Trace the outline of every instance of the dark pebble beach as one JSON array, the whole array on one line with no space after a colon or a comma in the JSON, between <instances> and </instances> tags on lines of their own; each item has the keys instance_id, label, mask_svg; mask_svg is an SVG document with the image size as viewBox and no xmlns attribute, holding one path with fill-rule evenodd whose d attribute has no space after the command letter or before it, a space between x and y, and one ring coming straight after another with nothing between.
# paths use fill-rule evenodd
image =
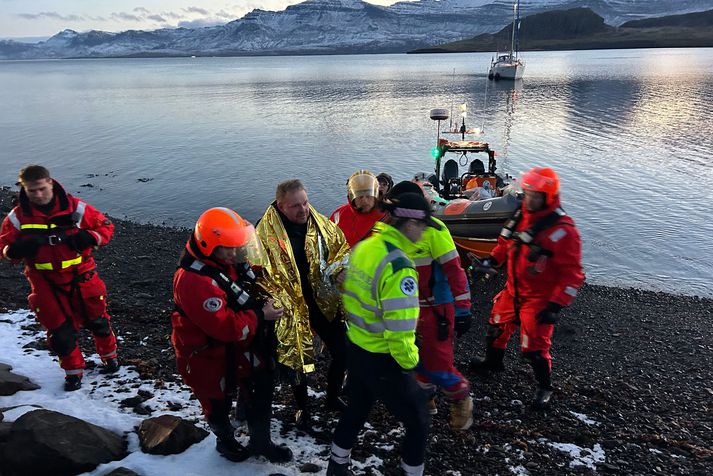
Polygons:
<instances>
[{"instance_id":1,"label":"dark pebble beach","mask_svg":"<svg viewBox=\"0 0 713 476\"><path fill-rule=\"evenodd\" d=\"M426 468L426 474L641 474L713 474L713 299L586 284L572 307L565 310L555 333L553 350L553 378L556 389L550 410L536 412L528 407L535 388L530 369L520 358L516 338L511 341L504 372L484 379L468 371L467 361L482 352L485 327L493 294L503 286L502 278L472 286L475 320L470 332L456 342L456 362L470 380L475 401L474 426L468 431L457 434L448 429L448 402L438 402L439 413L433 418ZM98 269L109 290L109 308L116 334L121 337L119 350L122 363L135 367L143 378L178 382L171 345L172 275L189 230L139 224L113 218L116 229L113 242L95 253ZM397 466L399 433L390 432L399 425L378 405L369 420L371 427L353 453L354 460L363 461L373 454L385 461L385 467L376 469L387 474ZM29 288L20 267L3 260L0 264L0 312L27 307ZM316 416L314 437L325 444L324 457L326 462L335 416L324 411L322 396L313 403ZM287 384L276 394L275 418L284 422L283 431L293 431L292 397ZM581 456L592 460L592 465L573 464L570 455L552 446L563 442L583 448ZM326 354L316 373L311 376L311 387L322 393L325 388ZM4 217L11 209L13 192L5 187L0 190L0 214ZM90 344L89 334L83 334L83 345Z\"/></svg>"}]
</instances>

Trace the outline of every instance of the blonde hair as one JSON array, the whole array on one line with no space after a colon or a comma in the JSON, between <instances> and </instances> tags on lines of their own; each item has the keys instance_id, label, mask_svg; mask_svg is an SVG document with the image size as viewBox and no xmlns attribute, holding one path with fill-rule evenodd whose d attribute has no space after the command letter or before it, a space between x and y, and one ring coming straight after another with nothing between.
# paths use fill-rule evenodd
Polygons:
<instances>
[{"instance_id":1,"label":"blonde hair","mask_svg":"<svg viewBox=\"0 0 713 476\"><path fill-rule=\"evenodd\" d=\"M301 180L297 179L291 179L279 183L277 187L275 196L277 203L281 203L284 199L287 194L294 191L302 190L306 190Z\"/></svg>"}]
</instances>

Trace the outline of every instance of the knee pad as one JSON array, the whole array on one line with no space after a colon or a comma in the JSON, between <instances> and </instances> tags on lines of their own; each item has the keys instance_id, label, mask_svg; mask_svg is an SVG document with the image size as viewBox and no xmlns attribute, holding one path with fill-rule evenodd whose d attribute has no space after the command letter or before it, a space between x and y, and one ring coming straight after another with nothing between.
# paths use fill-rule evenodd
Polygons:
<instances>
[{"instance_id":1,"label":"knee pad","mask_svg":"<svg viewBox=\"0 0 713 476\"><path fill-rule=\"evenodd\" d=\"M93 335L100 337L108 337L111 333L111 328L109 322L107 318L103 316L93 320L89 320L85 323L85 327L91 331Z\"/></svg>"},{"instance_id":2,"label":"knee pad","mask_svg":"<svg viewBox=\"0 0 713 476\"><path fill-rule=\"evenodd\" d=\"M77 345L77 333L73 326L70 323L66 322L59 327L51 331L50 330L49 341L50 348L61 357L67 356L74 350Z\"/></svg>"},{"instance_id":3,"label":"knee pad","mask_svg":"<svg viewBox=\"0 0 713 476\"><path fill-rule=\"evenodd\" d=\"M498 325L488 324L486 331L486 344L489 346L496 340L504 333L503 329Z\"/></svg>"}]
</instances>

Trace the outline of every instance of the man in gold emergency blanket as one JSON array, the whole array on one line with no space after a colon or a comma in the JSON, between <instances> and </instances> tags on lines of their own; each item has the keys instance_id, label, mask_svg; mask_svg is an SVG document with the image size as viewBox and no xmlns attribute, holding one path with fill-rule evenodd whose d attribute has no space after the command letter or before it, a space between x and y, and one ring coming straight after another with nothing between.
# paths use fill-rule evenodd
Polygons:
<instances>
[{"instance_id":1,"label":"man in gold emergency blanket","mask_svg":"<svg viewBox=\"0 0 713 476\"><path fill-rule=\"evenodd\" d=\"M341 411L345 406L340 397L346 370L346 347L345 324L340 307L340 298L335 283L342 278L341 274L348 259L349 247L341 230L324 216L318 213L309 203L307 192L301 181L294 178L277 185L276 199L268 208L257 226L257 231L267 255L264 273L258 284L275 300L275 305L285 307L284 317L276 323L277 359L281 369L290 376L297 410L296 421L298 427L307 430L311 428L311 415L308 403L307 374L315 370L315 350L313 346L313 332L318 335L331 355L327 387L327 406L329 410Z\"/></svg>"}]
</instances>

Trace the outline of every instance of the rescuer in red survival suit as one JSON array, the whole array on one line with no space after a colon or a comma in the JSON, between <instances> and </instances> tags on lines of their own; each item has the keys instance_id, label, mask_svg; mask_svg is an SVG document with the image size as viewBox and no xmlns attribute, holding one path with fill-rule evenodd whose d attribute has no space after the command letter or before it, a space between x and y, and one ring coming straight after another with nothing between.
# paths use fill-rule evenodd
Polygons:
<instances>
[{"instance_id":1,"label":"rescuer in red survival suit","mask_svg":"<svg viewBox=\"0 0 713 476\"><path fill-rule=\"evenodd\" d=\"M367 170L359 170L351 175L347 182L348 202L335 210L329 218L333 222L342 230L350 247L354 247L357 243L370 236L375 223L383 219L385 213L377 206L379 201L379 183L376 177Z\"/></svg>"},{"instance_id":2,"label":"rescuer in red survival suit","mask_svg":"<svg viewBox=\"0 0 713 476\"><path fill-rule=\"evenodd\" d=\"M52 179L48 170L40 165L29 165L19 172L20 191L18 204L3 221L0 231L0 251L4 257L14 261L24 260L26 276L31 286L31 293L28 298L30 308L47 331L49 348L59 356L60 365L65 371L65 391L80 389L85 362L77 343L78 333L82 325L92 331L97 351L103 363L105 373L113 373L119 369L116 340L110 324L110 317L106 311L106 286L98 276L92 254L93 248L106 245L112 237L114 226L104 215L85 202L65 192L61 185Z\"/></svg>"},{"instance_id":3,"label":"rescuer in red survival suit","mask_svg":"<svg viewBox=\"0 0 713 476\"><path fill-rule=\"evenodd\" d=\"M538 386L533 402L534 408L544 408L549 403L553 388L551 382L551 337L561 309L571 304L584 281L584 276L581 264L581 240L574 222L560 207L558 175L552 169L535 167L523 176L521 182L525 195L522 207L505 225L491 257L484 258L481 271L492 272L492 267L507 265L507 286L495 297L486 338L486 357L472 360L471 367L477 371L502 371L504 354L508 341L519 324L521 331L520 343L524 358L531 363Z\"/></svg>"},{"instance_id":4,"label":"rescuer in red survival suit","mask_svg":"<svg viewBox=\"0 0 713 476\"><path fill-rule=\"evenodd\" d=\"M256 275L252 266L260 264L261 247L253 226L232 210L225 208L211 208L200 216L183 252L173 281L175 309L172 315L172 337L178 370L199 401L211 429L217 438L216 450L230 461L243 461L252 455L265 457L272 462L288 462L293 458L290 448L276 445L271 439L270 428L274 384L271 345L273 321L281 318L284 310L275 308L271 299L263 303L254 297ZM245 449L235 438L228 414L239 387L241 401L245 402L250 439Z\"/></svg>"}]
</instances>

